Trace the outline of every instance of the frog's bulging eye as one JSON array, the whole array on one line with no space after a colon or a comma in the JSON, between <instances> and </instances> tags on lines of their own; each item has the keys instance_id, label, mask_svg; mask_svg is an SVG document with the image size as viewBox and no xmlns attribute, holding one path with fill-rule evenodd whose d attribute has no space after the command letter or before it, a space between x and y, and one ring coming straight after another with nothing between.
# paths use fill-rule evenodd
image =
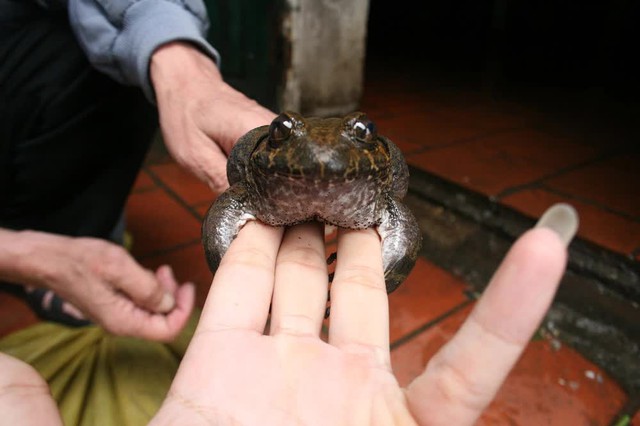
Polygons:
<instances>
[{"instance_id":1,"label":"frog's bulging eye","mask_svg":"<svg viewBox=\"0 0 640 426\"><path fill-rule=\"evenodd\" d=\"M354 135L358 140L365 142L372 142L377 137L377 132L375 124L371 120L357 120L353 125L353 129Z\"/></svg>"},{"instance_id":2,"label":"frog's bulging eye","mask_svg":"<svg viewBox=\"0 0 640 426\"><path fill-rule=\"evenodd\" d=\"M290 136L293 126L293 121L287 114L281 114L273 120L269 128L269 138L270 142L274 143L280 142L286 140Z\"/></svg>"}]
</instances>

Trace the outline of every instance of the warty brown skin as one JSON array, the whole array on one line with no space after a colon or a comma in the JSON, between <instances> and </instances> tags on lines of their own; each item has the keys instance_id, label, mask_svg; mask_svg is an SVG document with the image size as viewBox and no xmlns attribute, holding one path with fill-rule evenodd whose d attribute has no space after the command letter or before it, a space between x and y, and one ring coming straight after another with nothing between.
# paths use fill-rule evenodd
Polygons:
<instances>
[{"instance_id":1,"label":"warty brown skin","mask_svg":"<svg viewBox=\"0 0 640 426\"><path fill-rule=\"evenodd\" d=\"M228 160L227 171L230 188L218 197L207 213L203 225L203 244L210 269L215 272L222 257L246 220L256 219L273 226L287 226L312 220L351 229L376 228L382 239L383 261L387 291L391 292L403 281L414 266L421 243L421 234L416 220L408 208L401 203L408 189L408 168L399 148L388 139L376 133L374 124L362 113L354 113L341 118L304 118L298 114L289 112L277 117L270 126L261 126L245 134L234 147Z\"/></svg>"}]
</instances>

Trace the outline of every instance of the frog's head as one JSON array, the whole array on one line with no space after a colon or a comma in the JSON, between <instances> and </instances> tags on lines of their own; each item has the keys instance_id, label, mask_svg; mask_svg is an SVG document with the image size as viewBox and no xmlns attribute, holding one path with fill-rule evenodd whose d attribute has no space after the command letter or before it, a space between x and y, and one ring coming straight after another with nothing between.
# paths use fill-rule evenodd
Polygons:
<instances>
[{"instance_id":1,"label":"frog's head","mask_svg":"<svg viewBox=\"0 0 640 426\"><path fill-rule=\"evenodd\" d=\"M249 162L249 167L255 181L275 180L304 181L314 185L324 184L335 185L357 181L387 182L391 175L390 154L387 140L377 134L374 123L362 113L353 113L342 118L304 118L297 113L285 112L276 117L257 142Z\"/></svg>"}]
</instances>

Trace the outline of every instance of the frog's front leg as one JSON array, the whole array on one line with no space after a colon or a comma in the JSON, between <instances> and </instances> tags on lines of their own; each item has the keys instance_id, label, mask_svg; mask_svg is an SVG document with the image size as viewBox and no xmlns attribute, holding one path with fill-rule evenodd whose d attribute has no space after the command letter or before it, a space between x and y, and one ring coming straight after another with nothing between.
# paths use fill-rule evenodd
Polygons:
<instances>
[{"instance_id":1,"label":"frog's front leg","mask_svg":"<svg viewBox=\"0 0 640 426\"><path fill-rule=\"evenodd\" d=\"M233 185L218 197L209 209L204 219L202 227L202 240L206 258L210 269L214 274L219 265L222 258L244 224L249 220L255 219L253 207L249 201L246 186L240 182Z\"/></svg>"},{"instance_id":2,"label":"frog's front leg","mask_svg":"<svg viewBox=\"0 0 640 426\"><path fill-rule=\"evenodd\" d=\"M421 244L422 236L417 221L409 209L402 203L393 199L389 199L385 210L382 216L382 220L377 229L382 241L382 255L387 293L391 293L403 282L415 264Z\"/></svg>"}]
</instances>

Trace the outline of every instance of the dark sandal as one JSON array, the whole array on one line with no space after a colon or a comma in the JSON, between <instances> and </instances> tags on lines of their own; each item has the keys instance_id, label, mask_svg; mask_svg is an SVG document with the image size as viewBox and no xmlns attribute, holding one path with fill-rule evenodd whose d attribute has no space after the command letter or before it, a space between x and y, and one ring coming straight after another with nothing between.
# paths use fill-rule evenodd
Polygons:
<instances>
[{"instance_id":1,"label":"dark sandal","mask_svg":"<svg viewBox=\"0 0 640 426\"><path fill-rule=\"evenodd\" d=\"M80 311L72 305L50 290L42 288L33 288L31 289L25 289L25 298L33 310L41 319L59 323L70 326L75 327L90 325L92 322L85 318Z\"/></svg>"}]
</instances>

